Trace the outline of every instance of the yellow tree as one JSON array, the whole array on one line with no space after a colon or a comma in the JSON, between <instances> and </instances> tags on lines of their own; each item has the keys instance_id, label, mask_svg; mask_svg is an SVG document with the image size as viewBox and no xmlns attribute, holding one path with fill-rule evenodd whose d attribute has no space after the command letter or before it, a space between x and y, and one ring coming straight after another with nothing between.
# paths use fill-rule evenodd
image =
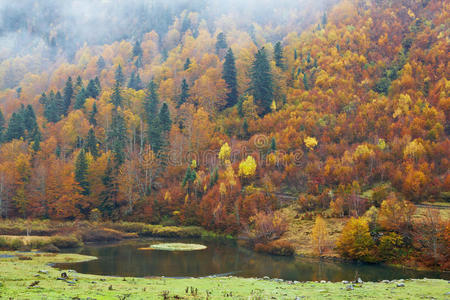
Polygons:
<instances>
[{"instance_id":1,"label":"yellow tree","mask_svg":"<svg viewBox=\"0 0 450 300\"><path fill-rule=\"evenodd\" d=\"M316 218L314 226L312 230L312 239L315 250L318 255L322 255L327 247L329 236L326 223L324 219L319 215Z\"/></svg>"},{"instance_id":2,"label":"yellow tree","mask_svg":"<svg viewBox=\"0 0 450 300\"><path fill-rule=\"evenodd\" d=\"M219 152L219 160L223 162L224 162L230 158L231 150L230 145L229 147L228 143L224 143L226 144L223 144Z\"/></svg>"},{"instance_id":3,"label":"yellow tree","mask_svg":"<svg viewBox=\"0 0 450 300\"><path fill-rule=\"evenodd\" d=\"M246 159L239 164L239 176L243 177L244 178L250 178L254 176L256 172L256 169L257 165L255 160L252 156L248 156Z\"/></svg>"}]
</instances>

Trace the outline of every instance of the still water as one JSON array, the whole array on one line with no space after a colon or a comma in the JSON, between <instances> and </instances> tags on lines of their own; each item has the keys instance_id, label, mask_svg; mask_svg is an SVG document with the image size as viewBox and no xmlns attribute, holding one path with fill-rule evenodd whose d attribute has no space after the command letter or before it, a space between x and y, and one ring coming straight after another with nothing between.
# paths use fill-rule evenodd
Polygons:
<instances>
[{"instance_id":1,"label":"still water","mask_svg":"<svg viewBox=\"0 0 450 300\"><path fill-rule=\"evenodd\" d=\"M111 244L95 244L87 245L76 251L77 253L96 256L98 260L79 263L56 265L62 269L73 269L79 272L92 274L105 275L143 277L150 276L183 277L200 277L214 275L231 275L243 277L261 277L266 276L288 280L308 281L325 280L333 281L354 280L356 275L366 281L371 281L413 278L437 278L450 279L450 273L433 272L410 270L380 265L333 262L307 258L293 257L281 257L257 253L240 246L236 242L224 241L177 240L173 242L198 243L206 245L208 249L197 251L185 252L181 251L175 252L155 250L138 250L139 247L148 247L151 243L168 242L172 240L132 240Z\"/></svg>"}]
</instances>

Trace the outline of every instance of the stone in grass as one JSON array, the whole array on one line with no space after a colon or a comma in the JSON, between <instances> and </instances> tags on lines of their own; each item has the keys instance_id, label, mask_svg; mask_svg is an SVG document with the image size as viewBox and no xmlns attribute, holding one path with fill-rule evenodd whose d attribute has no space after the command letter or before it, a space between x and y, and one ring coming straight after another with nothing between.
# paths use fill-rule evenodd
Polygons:
<instances>
[{"instance_id":1,"label":"stone in grass","mask_svg":"<svg viewBox=\"0 0 450 300\"><path fill-rule=\"evenodd\" d=\"M405 287L405 284L403 283L397 283L397 287Z\"/></svg>"},{"instance_id":2,"label":"stone in grass","mask_svg":"<svg viewBox=\"0 0 450 300\"><path fill-rule=\"evenodd\" d=\"M44 274L48 275L49 273L49 271L45 270L39 270L38 273Z\"/></svg>"},{"instance_id":3,"label":"stone in grass","mask_svg":"<svg viewBox=\"0 0 450 300\"><path fill-rule=\"evenodd\" d=\"M359 277L358 276L357 283L363 283L363 280Z\"/></svg>"},{"instance_id":4,"label":"stone in grass","mask_svg":"<svg viewBox=\"0 0 450 300\"><path fill-rule=\"evenodd\" d=\"M387 284L391 282L388 280L382 280L381 282Z\"/></svg>"},{"instance_id":5,"label":"stone in grass","mask_svg":"<svg viewBox=\"0 0 450 300\"><path fill-rule=\"evenodd\" d=\"M354 290L353 284L352 286L351 284L346 286L346 290L349 291Z\"/></svg>"},{"instance_id":6,"label":"stone in grass","mask_svg":"<svg viewBox=\"0 0 450 300\"><path fill-rule=\"evenodd\" d=\"M349 284L349 281L343 280L342 283L345 284Z\"/></svg>"}]
</instances>

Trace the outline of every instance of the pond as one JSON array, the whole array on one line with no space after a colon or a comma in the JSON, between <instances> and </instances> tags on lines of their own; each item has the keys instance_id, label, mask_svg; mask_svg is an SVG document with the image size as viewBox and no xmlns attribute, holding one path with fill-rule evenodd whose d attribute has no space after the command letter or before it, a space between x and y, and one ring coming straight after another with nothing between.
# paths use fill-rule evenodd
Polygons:
<instances>
[{"instance_id":1,"label":"pond","mask_svg":"<svg viewBox=\"0 0 450 300\"><path fill-rule=\"evenodd\" d=\"M151 240L131 240L110 244L91 244L77 250L77 253L96 256L98 260L79 263L56 265L62 269L73 269L79 272L100 275L143 277L159 276L174 277L200 277L216 275L230 275L244 277L262 277L266 276L288 280L306 281L327 280L331 281L354 280L356 275L366 281L371 281L413 278L437 278L450 279L450 273L411 270L381 265L327 261L317 259L296 257L281 257L258 253L254 252L231 241L176 240L176 242L192 243L199 243L207 246L205 250L188 251L137 250L138 248L147 247L153 243L172 242L168 239Z\"/></svg>"}]
</instances>

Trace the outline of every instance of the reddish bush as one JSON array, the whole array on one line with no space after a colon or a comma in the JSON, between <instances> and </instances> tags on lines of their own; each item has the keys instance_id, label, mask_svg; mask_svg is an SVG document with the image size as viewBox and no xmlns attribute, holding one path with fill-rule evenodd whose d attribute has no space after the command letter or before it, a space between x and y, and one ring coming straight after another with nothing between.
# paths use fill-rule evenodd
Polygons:
<instances>
[{"instance_id":1,"label":"reddish bush","mask_svg":"<svg viewBox=\"0 0 450 300\"><path fill-rule=\"evenodd\" d=\"M294 255L295 251L293 244L288 241L284 240L278 240L267 243L259 243L255 245L255 251L259 252L268 253L274 255L286 256L290 256Z\"/></svg>"}]
</instances>

